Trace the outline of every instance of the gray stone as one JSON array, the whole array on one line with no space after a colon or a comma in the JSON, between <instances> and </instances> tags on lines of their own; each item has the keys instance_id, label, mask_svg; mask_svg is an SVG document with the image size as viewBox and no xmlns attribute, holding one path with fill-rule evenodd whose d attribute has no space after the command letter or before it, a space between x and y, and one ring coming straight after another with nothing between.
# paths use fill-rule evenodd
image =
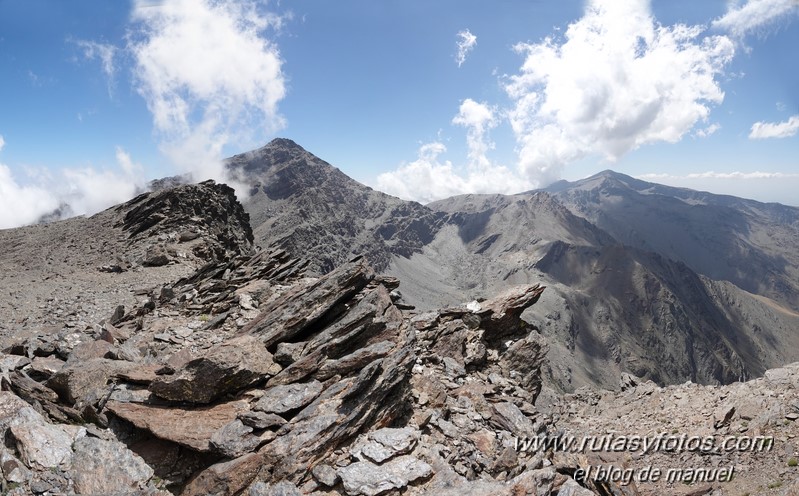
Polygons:
<instances>
[{"instance_id":1,"label":"gray stone","mask_svg":"<svg viewBox=\"0 0 799 496\"><path fill-rule=\"evenodd\" d=\"M252 409L258 411L281 414L302 408L312 402L322 392L322 386L320 382L314 380L304 383L275 386L267 390Z\"/></svg>"},{"instance_id":2,"label":"gray stone","mask_svg":"<svg viewBox=\"0 0 799 496\"><path fill-rule=\"evenodd\" d=\"M509 402L501 402L493 405L494 414L490 420L504 429L519 437L527 437L535 435L535 424L529 418L525 416L517 406Z\"/></svg>"},{"instance_id":3,"label":"gray stone","mask_svg":"<svg viewBox=\"0 0 799 496\"><path fill-rule=\"evenodd\" d=\"M415 447L420 437L419 431L407 427L405 428L385 428L375 431L368 436L371 441L362 444L358 447L358 451L364 456L370 460L377 463L381 463L395 456L408 453Z\"/></svg>"},{"instance_id":4,"label":"gray stone","mask_svg":"<svg viewBox=\"0 0 799 496\"><path fill-rule=\"evenodd\" d=\"M314 478L321 484L327 487L333 487L338 483L339 477L335 469L325 464L320 464L315 466L314 466L311 472Z\"/></svg>"},{"instance_id":5,"label":"gray stone","mask_svg":"<svg viewBox=\"0 0 799 496\"><path fill-rule=\"evenodd\" d=\"M6 450L0 448L0 472L5 480L12 483L21 484L31 479L31 471L19 460Z\"/></svg>"},{"instance_id":6,"label":"gray stone","mask_svg":"<svg viewBox=\"0 0 799 496\"><path fill-rule=\"evenodd\" d=\"M85 435L85 428L48 424L42 416L35 420L23 420L10 426L10 431L14 439L21 458L25 465L32 468L55 468L68 465L72 457L72 444L79 438Z\"/></svg>"},{"instance_id":7,"label":"gray stone","mask_svg":"<svg viewBox=\"0 0 799 496\"><path fill-rule=\"evenodd\" d=\"M143 459L128 449L121 442L88 437L84 437L75 442L72 466L68 472L75 485L75 489L78 494L116 494L133 492L145 488L148 481L153 477L153 469L145 463Z\"/></svg>"},{"instance_id":8,"label":"gray stone","mask_svg":"<svg viewBox=\"0 0 799 496\"><path fill-rule=\"evenodd\" d=\"M47 385L58 393L59 397L71 406L77 403L94 402L103 397L109 390L107 384L109 380L118 374L134 369L136 365L132 363L101 358L95 358L89 360L73 363L62 368L47 381Z\"/></svg>"},{"instance_id":9,"label":"gray stone","mask_svg":"<svg viewBox=\"0 0 799 496\"><path fill-rule=\"evenodd\" d=\"M260 438L252 434L253 428L245 425L241 420L236 419L223 427L213 434L210 440L210 444L212 449L229 458L236 458L246 453L251 452L258 448L261 442Z\"/></svg>"},{"instance_id":10,"label":"gray stone","mask_svg":"<svg viewBox=\"0 0 799 496\"><path fill-rule=\"evenodd\" d=\"M281 481L273 484L269 484L262 482L257 482L250 486L248 493L248 496L302 496L302 494L296 485L288 481Z\"/></svg>"},{"instance_id":11,"label":"gray stone","mask_svg":"<svg viewBox=\"0 0 799 496\"><path fill-rule=\"evenodd\" d=\"M376 465L370 462L357 462L345 467L339 468L337 472L347 493L352 496L362 495L367 496L376 496L394 489L402 489L412 482L429 477L434 473L432 467L426 463L410 455L405 455L392 460L382 465Z\"/></svg>"}]
</instances>

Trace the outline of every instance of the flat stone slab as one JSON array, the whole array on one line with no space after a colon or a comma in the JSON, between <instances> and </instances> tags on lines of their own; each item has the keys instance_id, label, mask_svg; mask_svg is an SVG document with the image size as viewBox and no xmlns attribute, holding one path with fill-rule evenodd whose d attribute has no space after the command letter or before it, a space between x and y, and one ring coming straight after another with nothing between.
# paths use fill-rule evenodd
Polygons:
<instances>
[{"instance_id":1,"label":"flat stone slab","mask_svg":"<svg viewBox=\"0 0 799 496\"><path fill-rule=\"evenodd\" d=\"M215 433L237 418L239 413L247 410L249 404L245 401L236 401L215 405L211 407L184 408L171 406L169 407L110 401L105 407L115 415L132 423L137 427L148 431L157 437L180 444L201 452L211 452L210 440Z\"/></svg>"}]
</instances>

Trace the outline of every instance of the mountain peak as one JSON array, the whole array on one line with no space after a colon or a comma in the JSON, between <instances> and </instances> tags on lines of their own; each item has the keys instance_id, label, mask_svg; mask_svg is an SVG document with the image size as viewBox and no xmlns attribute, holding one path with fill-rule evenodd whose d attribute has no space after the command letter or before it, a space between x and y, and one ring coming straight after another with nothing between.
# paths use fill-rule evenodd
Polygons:
<instances>
[{"instance_id":1,"label":"mountain peak","mask_svg":"<svg viewBox=\"0 0 799 496\"><path fill-rule=\"evenodd\" d=\"M292 140L287 138L275 138L262 148L280 148L295 149L303 151L307 151L298 144Z\"/></svg>"}]
</instances>

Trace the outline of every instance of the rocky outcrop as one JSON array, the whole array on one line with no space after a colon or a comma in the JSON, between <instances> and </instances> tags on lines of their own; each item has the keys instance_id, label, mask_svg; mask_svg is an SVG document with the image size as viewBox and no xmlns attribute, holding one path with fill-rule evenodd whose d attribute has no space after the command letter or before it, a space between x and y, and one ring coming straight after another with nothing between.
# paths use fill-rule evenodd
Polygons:
<instances>
[{"instance_id":1,"label":"rocky outcrop","mask_svg":"<svg viewBox=\"0 0 799 496\"><path fill-rule=\"evenodd\" d=\"M179 258L180 244L187 244L194 256L207 261L228 259L233 256L248 253L252 250L253 236L248 215L237 200L233 189L224 184L216 184L213 180L201 183L165 189L157 189L153 192L145 193L117 207L117 211L124 212L124 216L119 225L131 240L136 240L134 248L139 248L140 263L146 266L163 266ZM150 244L142 244L142 239L150 240Z\"/></svg>"}]
</instances>

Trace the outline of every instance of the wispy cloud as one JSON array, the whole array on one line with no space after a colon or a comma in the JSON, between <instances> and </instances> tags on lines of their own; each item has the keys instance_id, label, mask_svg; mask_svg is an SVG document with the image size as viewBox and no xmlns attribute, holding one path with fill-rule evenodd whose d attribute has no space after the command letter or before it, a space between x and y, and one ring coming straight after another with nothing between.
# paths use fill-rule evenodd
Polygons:
<instances>
[{"instance_id":1,"label":"wispy cloud","mask_svg":"<svg viewBox=\"0 0 799 496\"><path fill-rule=\"evenodd\" d=\"M708 137L714 134L721 129L721 125L717 123L714 123L704 128L698 129L695 133L696 136L702 138Z\"/></svg>"},{"instance_id":2,"label":"wispy cloud","mask_svg":"<svg viewBox=\"0 0 799 496\"><path fill-rule=\"evenodd\" d=\"M782 20L799 14L799 3L795 0L748 0L742 4L738 2L731 2L727 12L712 22L713 27L730 33L736 37L741 38L750 33L760 31L769 27Z\"/></svg>"},{"instance_id":3,"label":"wispy cloud","mask_svg":"<svg viewBox=\"0 0 799 496\"><path fill-rule=\"evenodd\" d=\"M655 21L647 0L589 0L583 17L568 26L563 38L548 38L539 43L521 43L514 48L526 58L518 74L507 77L505 89L515 103L509 115L519 148L519 166L530 179L546 183L558 179L565 165L589 155L601 155L610 162L645 144L657 142L677 142L698 123L707 120L712 106L722 102L724 94L716 80L734 54L734 43L725 36L701 37L705 27L680 24L665 26Z\"/></svg>"},{"instance_id":4,"label":"wispy cloud","mask_svg":"<svg viewBox=\"0 0 799 496\"><path fill-rule=\"evenodd\" d=\"M156 4L142 0L134 2L133 15L135 26L129 36L129 47L134 59L134 72L137 90L145 100L151 113L162 151L181 169L193 173L196 179L228 180L221 162L223 147L231 143L249 143L262 140L262 136L281 128L285 123L278 110L278 104L286 94L285 79L282 70L282 60L277 45L266 36L267 30L280 28L283 19L275 14L260 12L255 3L245 0L218 2L207 0L177 0Z\"/></svg>"},{"instance_id":5,"label":"wispy cloud","mask_svg":"<svg viewBox=\"0 0 799 496\"><path fill-rule=\"evenodd\" d=\"M705 171L707 172L691 173L684 175L675 175L664 173L654 173L639 175L635 177L647 180L682 179L734 179L738 180L757 179L786 179L799 178L799 173L764 172L760 171L748 172L741 172L737 171L731 172L725 172Z\"/></svg>"},{"instance_id":6,"label":"wispy cloud","mask_svg":"<svg viewBox=\"0 0 799 496\"><path fill-rule=\"evenodd\" d=\"M113 92L115 83L115 77L116 71L115 58L118 52L118 48L111 44L103 43L87 40L72 40L81 50L84 57L88 60L96 60L100 61L103 72L106 76L109 96L113 96Z\"/></svg>"},{"instance_id":7,"label":"wispy cloud","mask_svg":"<svg viewBox=\"0 0 799 496\"><path fill-rule=\"evenodd\" d=\"M777 202L788 205L799 206L799 199L796 194L799 189L799 173L772 172L766 171L740 172L742 171L724 172L707 171L680 175L676 175L669 173L652 173L635 176L639 179L667 185L736 196L742 198L748 198L764 202Z\"/></svg>"},{"instance_id":8,"label":"wispy cloud","mask_svg":"<svg viewBox=\"0 0 799 496\"><path fill-rule=\"evenodd\" d=\"M799 115L794 115L784 122L777 123L757 122L752 125L749 137L751 139L788 138L795 136L799 130Z\"/></svg>"},{"instance_id":9,"label":"wispy cloud","mask_svg":"<svg viewBox=\"0 0 799 496\"><path fill-rule=\"evenodd\" d=\"M477 37L471 33L467 28L457 33L457 43L456 41L457 48L456 61L459 68L464 63L469 53L473 50L477 43Z\"/></svg>"}]
</instances>

